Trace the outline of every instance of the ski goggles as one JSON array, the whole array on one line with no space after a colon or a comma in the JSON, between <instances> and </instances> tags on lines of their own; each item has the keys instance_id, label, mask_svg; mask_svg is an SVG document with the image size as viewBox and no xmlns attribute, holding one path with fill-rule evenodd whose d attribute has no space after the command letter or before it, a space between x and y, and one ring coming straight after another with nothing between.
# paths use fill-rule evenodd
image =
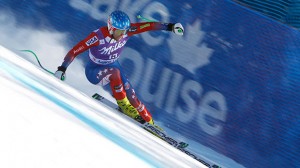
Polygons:
<instances>
[{"instance_id":1,"label":"ski goggles","mask_svg":"<svg viewBox=\"0 0 300 168\"><path fill-rule=\"evenodd\" d=\"M122 35L126 35L128 31L129 30L122 30L114 28L113 32L114 34L114 35L118 36Z\"/></svg>"}]
</instances>

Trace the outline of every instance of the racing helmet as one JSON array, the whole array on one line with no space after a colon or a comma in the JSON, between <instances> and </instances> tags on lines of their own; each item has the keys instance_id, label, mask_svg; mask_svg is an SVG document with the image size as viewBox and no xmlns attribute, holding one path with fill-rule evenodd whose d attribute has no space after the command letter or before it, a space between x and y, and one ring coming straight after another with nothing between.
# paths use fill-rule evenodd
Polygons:
<instances>
[{"instance_id":1,"label":"racing helmet","mask_svg":"<svg viewBox=\"0 0 300 168\"><path fill-rule=\"evenodd\" d=\"M124 12L118 10L113 12L109 15L107 23L108 27L108 30L111 35L113 34L115 30L123 30L125 35L130 27L130 23L131 24L129 16Z\"/></svg>"}]
</instances>

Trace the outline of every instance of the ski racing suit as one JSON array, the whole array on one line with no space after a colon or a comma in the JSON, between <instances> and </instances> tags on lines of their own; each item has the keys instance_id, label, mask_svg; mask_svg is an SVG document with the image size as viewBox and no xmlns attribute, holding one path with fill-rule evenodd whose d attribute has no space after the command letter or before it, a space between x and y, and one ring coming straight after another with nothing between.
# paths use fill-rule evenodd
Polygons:
<instances>
[{"instance_id":1,"label":"ski racing suit","mask_svg":"<svg viewBox=\"0 0 300 168\"><path fill-rule=\"evenodd\" d=\"M130 27L131 27L128 31L121 39L117 41L113 39L112 35L109 34L107 26L97 29L88 35L85 39L81 41L77 44L67 53L61 66L65 69L67 68L77 55L89 49L89 61L86 65L85 72L87 78L92 84L99 85L103 86L109 83L114 97L117 101L127 97L131 105L138 111L140 116L146 121L148 122L152 120L152 117L150 113L141 101L137 97L133 88L122 71L121 67L118 60L123 49L126 43L131 36L148 31L157 30L163 30L172 31L172 25L175 25L170 23L150 22L144 22L140 23L131 23Z\"/></svg>"}]
</instances>

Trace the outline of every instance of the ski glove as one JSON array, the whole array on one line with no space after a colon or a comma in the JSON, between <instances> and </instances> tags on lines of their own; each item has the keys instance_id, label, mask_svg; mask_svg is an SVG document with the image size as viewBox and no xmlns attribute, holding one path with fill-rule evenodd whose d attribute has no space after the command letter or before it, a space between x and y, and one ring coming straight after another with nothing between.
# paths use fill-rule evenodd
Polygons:
<instances>
[{"instance_id":1,"label":"ski glove","mask_svg":"<svg viewBox=\"0 0 300 168\"><path fill-rule=\"evenodd\" d=\"M66 68L62 66L59 66L57 70L54 74L55 77L63 81L65 80L65 74Z\"/></svg>"},{"instance_id":2,"label":"ski glove","mask_svg":"<svg viewBox=\"0 0 300 168\"><path fill-rule=\"evenodd\" d=\"M179 35L183 35L184 29L182 25L180 24L182 23L177 23L172 26L172 30L175 34Z\"/></svg>"}]
</instances>

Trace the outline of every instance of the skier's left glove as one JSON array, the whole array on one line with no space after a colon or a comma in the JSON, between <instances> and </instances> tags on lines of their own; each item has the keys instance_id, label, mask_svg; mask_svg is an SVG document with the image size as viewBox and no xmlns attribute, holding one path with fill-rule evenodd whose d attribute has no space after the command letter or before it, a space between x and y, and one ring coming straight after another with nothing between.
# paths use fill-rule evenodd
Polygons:
<instances>
[{"instance_id":1,"label":"skier's left glove","mask_svg":"<svg viewBox=\"0 0 300 168\"><path fill-rule=\"evenodd\" d=\"M57 70L54 74L55 77L63 81L65 80L65 74L66 68L62 66L59 66Z\"/></svg>"},{"instance_id":2,"label":"skier's left glove","mask_svg":"<svg viewBox=\"0 0 300 168\"><path fill-rule=\"evenodd\" d=\"M183 35L184 31L184 29L182 25L180 24L182 23L177 23L172 26L172 30L175 34L179 35Z\"/></svg>"}]
</instances>

